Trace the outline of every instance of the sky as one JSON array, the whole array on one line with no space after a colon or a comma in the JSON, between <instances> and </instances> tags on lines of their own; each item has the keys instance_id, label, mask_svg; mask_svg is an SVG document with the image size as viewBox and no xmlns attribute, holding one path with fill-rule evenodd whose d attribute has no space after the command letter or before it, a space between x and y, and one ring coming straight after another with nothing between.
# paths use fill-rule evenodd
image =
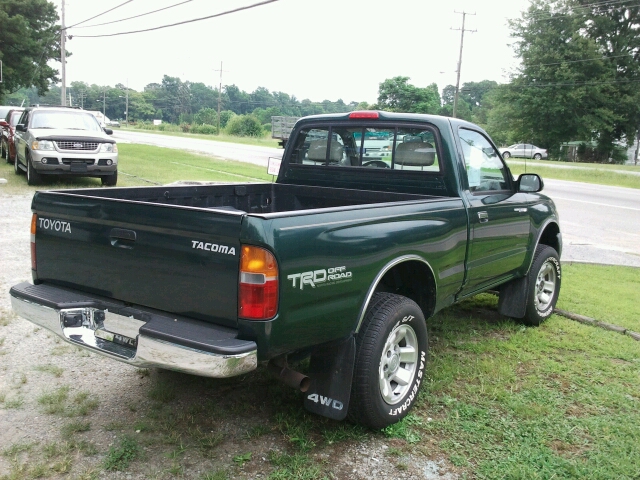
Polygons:
<instances>
[{"instance_id":1,"label":"sky","mask_svg":"<svg viewBox=\"0 0 640 480\"><path fill-rule=\"evenodd\" d=\"M155 27L212 15L258 3L262 0L192 0L160 12L125 21L99 26L94 25L123 19L180 3L186 0L65 0L65 22L68 27L125 3L112 11L68 30L67 50L73 54L67 58L67 85L74 81L113 86L120 83L141 92L148 83L160 83L164 74L212 86L219 84L222 61L222 86L233 84L250 93L260 87L293 95L300 100L307 98L313 101L332 100L376 102L380 82L396 76L408 76L411 84L423 87L435 82L441 91L448 84L455 85L460 43L461 12L467 12L465 28L464 40L461 82L491 80L504 83L518 62L513 55L508 19L518 17L528 6L529 0L455 0L451 2L428 0L282 0L223 16L154 31L127 35L86 38L82 35L103 35ZM53 0L60 12L62 0ZM59 70L60 63L52 62Z\"/></svg>"}]
</instances>

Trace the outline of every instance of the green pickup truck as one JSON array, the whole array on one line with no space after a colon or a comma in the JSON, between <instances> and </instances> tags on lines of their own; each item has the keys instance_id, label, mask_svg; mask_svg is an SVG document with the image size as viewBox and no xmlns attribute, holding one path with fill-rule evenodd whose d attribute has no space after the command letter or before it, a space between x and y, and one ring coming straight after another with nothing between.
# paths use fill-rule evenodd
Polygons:
<instances>
[{"instance_id":1,"label":"green pickup truck","mask_svg":"<svg viewBox=\"0 0 640 480\"><path fill-rule=\"evenodd\" d=\"M489 289L499 291L499 312L537 326L551 314L559 294L561 275L559 259L562 243L558 217L553 201L541 194L543 182L536 174L523 174L515 181L486 132L471 123L437 116L361 111L301 118L294 127L274 183L231 184L39 191L32 202L31 244L33 283L16 284L10 291L14 312L74 344L135 366L164 368L211 377L228 377L248 372L264 364L286 383L302 390L306 409L334 419L347 418L373 428L383 428L407 415L425 378L428 349L426 318L459 300ZM371 161L363 155L365 138L373 136L388 138L390 155ZM290 367L309 357L304 375Z\"/></svg>"}]
</instances>

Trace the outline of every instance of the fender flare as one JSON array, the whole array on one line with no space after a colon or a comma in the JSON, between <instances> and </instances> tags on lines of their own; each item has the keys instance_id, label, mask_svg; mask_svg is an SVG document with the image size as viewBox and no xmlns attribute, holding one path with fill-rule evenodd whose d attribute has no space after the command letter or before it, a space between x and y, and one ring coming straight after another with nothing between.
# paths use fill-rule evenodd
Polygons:
<instances>
[{"instance_id":1,"label":"fender flare","mask_svg":"<svg viewBox=\"0 0 640 480\"><path fill-rule=\"evenodd\" d=\"M562 249L562 241L559 220L555 217L548 218L539 228L536 240L532 245L532 247L529 253L530 257L526 263L526 268L522 271L526 275L529 271L533 262L533 257L534 259L536 249L540 243L540 240L544 232L552 223L556 225L558 229L560 237L559 239L560 245L560 251L557 252L560 257Z\"/></svg>"},{"instance_id":2,"label":"fender flare","mask_svg":"<svg viewBox=\"0 0 640 480\"><path fill-rule=\"evenodd\" d=\"M370 286L365 299L358 314L358 321L355 329L355 333L358 333L364 319L368 306L379 283L386 273L399 264L409 261L418 261L426 265L429 269L434 279L436 291L437 291L437 278L431 265L423 258L414 254L399 256L385 265L376 276Z\"/></svg>"}]
</instances>

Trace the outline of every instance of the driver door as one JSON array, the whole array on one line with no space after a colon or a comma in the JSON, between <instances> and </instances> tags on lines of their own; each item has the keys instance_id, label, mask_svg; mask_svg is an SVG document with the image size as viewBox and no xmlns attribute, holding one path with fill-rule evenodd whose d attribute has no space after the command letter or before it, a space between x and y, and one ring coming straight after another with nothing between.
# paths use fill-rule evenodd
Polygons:
<instances>
[{"instance_id":1,"label":"driver door","mask_svg":"<svg viewBox=\"0 0 640 480\"><path fill-rule=\"evenodd\" d=\"M470 242L467 257L467 273L462 295L470 294L510 276L522 266L527 250L531 228L529 196L523 193L515 192L515 186L509 171L490 141L481 132L461 127L458 132L464 158L468 184L465 192L469 205Z\"/></svg>"}]
</instances>

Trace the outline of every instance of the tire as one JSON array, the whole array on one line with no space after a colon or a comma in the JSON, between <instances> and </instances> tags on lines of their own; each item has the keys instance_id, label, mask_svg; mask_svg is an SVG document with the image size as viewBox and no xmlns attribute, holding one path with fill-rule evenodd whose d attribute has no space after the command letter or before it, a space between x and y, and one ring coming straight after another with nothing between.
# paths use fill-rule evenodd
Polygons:
<instances>
[{"instance_id":1,"label":"tire","mask_svg":"<svg viewBox=\"0 0 640 480\"><path fill-rule=\"evenodd\" d=\"M558 255L554 248L544 245L539 245L536 250L531 268L528 274L528 281L527 304L524 318L521 320L526 324L534 326L539 326L553 313L559 294L561 283L561 267Z\"/></svg>"},{"instance_id":2,"label":"tire","mask_svg":"<svg viewBox=\"0 0 640 480\"><path fill-rule=\"evenodd\" d=\"M101 178L101 182L103 186L116 186L117 182L117 170L116 170L113 175L107 176L102 176Z\"/></svg>"},{"instance_id":3,"label":"tire","mask_svg":"<svg viewBox=\"0 0 640 480\"><path fill-rule=\"evenodd\" d=\"M502 155L505 160L510 158L511 156L512 155L508 152L504 152Z\"/></svg>"},{"instance_id":4,"label":"tire","mask_svg":"<svg viewBox=\"0 0 640 480\"><path fill-rule=\"evenodd\" d=\"M26 154L25 157L27 169L27 184L32 186L35 185L39 185L42 181L42 175L37 172L33 166L32 160L29 154Z\"/></svg>"},{"instance_id":5,"label":"tire","mask_svg":"<svg viewBox=\"0 0 640 480\"><path fill-rule=\"evenodd\" d=\"M3 139L1 143L0 149L1 151L1 157L5 159L7 163L10 163L10 158L8 146L7 142Z\"/></svg>"},{"instance_id":6,"label":"tire","mask_svg":"<svg viewBox=\"0 0 640 480\"><path fill-rule=\"evenodd\" d=\"M353 381L348 415L350 420L373 429L380 429L399 421L407 415L417 398L419 389L422 383L428 352L428 341L426 325L423 313L415 302L403 296L387 293L377 293L373 297L360 330L356 338L356 356Z\"/></svg>"},{"instance_id":7,"label":"tire","mask_svg":"<svg viewBox=\"0 0 640 480\"><path fill-rule=\"evenodd\" d=\"M537 160L541 160L542 157L541 154L537 153L533 156L533 159Z\"/></svg>"}]
</instances>

